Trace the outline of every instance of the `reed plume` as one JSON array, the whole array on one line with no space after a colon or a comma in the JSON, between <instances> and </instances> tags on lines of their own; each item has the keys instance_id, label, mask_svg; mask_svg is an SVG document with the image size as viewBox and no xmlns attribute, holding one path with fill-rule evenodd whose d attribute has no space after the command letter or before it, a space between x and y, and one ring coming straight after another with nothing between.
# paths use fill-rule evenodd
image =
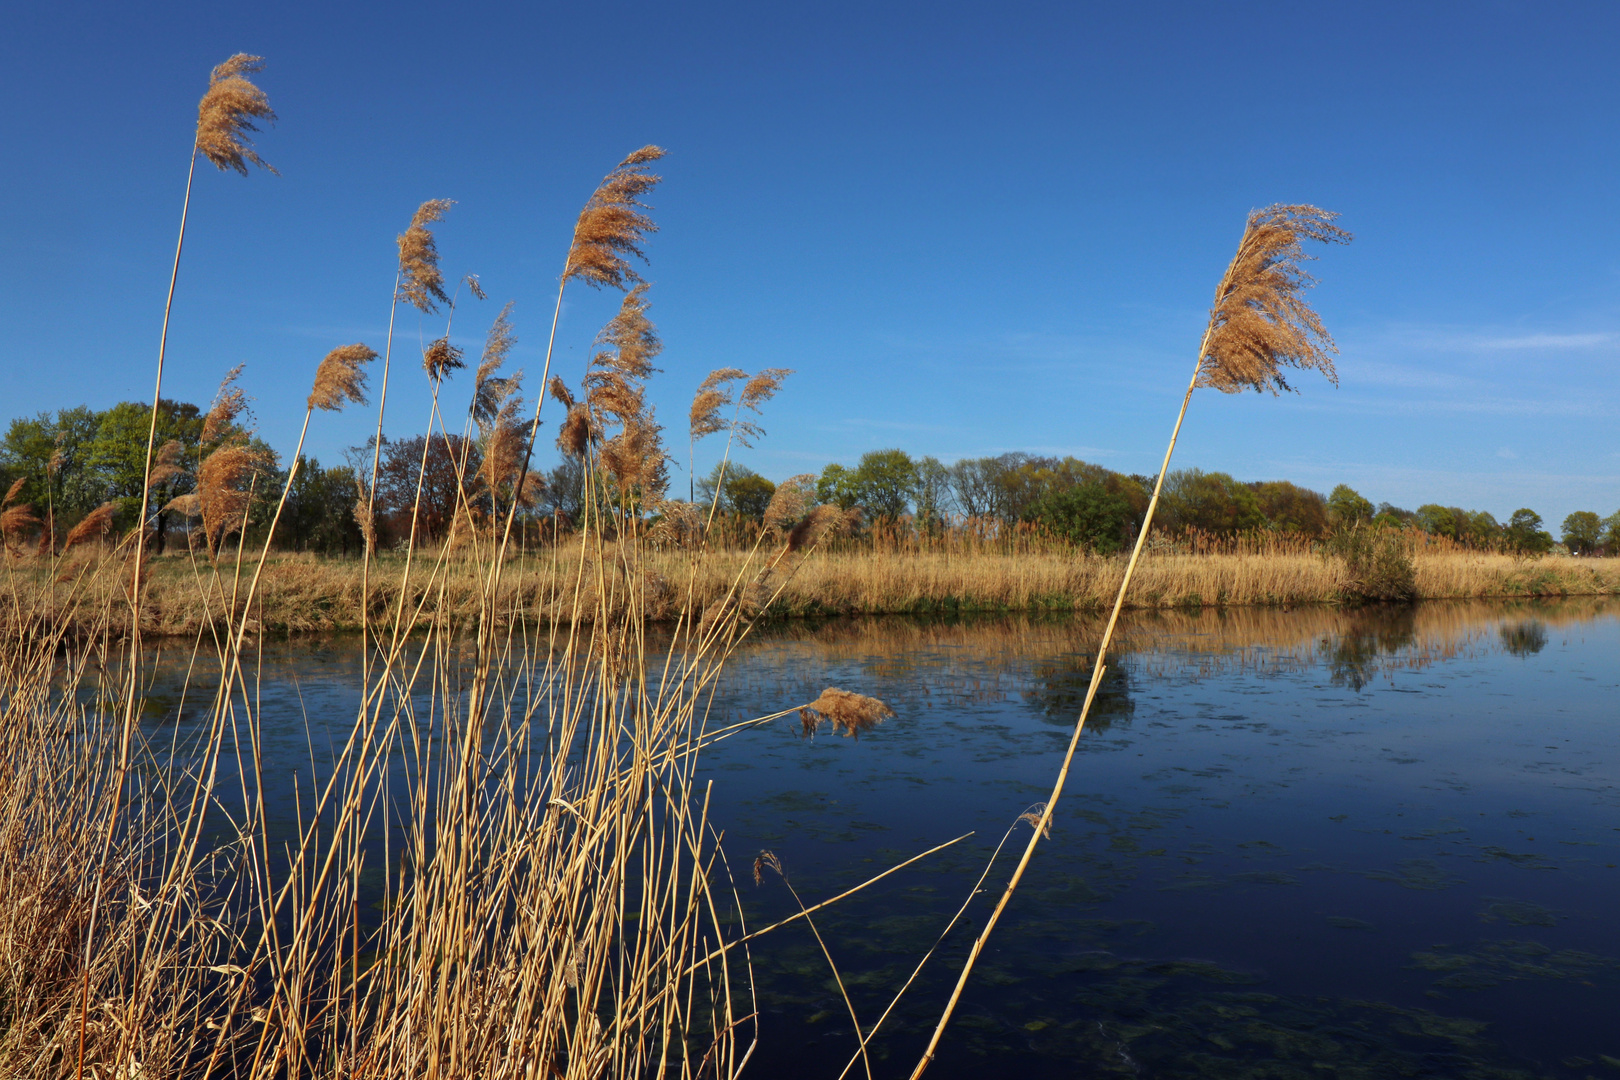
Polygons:
<instances>
[{"instance_id":1,"label":"reed plume","mask_svg":"<svg viewBox=\"0 0 1620 1080\"><path fill-rule=\"evenodd\" d=\"M878 699L828 686L815 701L800 709L801 720L807 732L813 732L816 726L815 717L831 723L845 736L854 736L896 715L891 708Z\"/></svg>"},{"instance_id":2,"label":"reed plume","mask_svg":"<svg viewBox=\"0 0 1620 1080\"><path fill-rule=\"evenodd\" d=\"M431 342L423 353L423 370L436 382L441 381L452 372L465 366L463 359L464 351L450 343L447 335Z\"/></svg>"},{"instance_id":3,"label":"reed plume","mask_svg":"<svg viewBox=\"0 0 1620 1080\"><path fill-rule=\"evenodd\" d=\"M184 474L184 470L181 464L183 448L179 440L169 440L160 449L148 477L147 485L149 489L159 487Z\"/></svg>"},{"instance_id":4,"label":"reed plume","mask_svg":"<svg viewBox=\"0 0 1620 1080\"><path fill-rule=\"evenodd\" d=\"M443 220L453 201L446 199L432 199L421 204L413 216L406 232L398 237L399 265L399 282L396 288L396 301L410 303L423 313L432 314L437 312L437 303L448 302L449 298L444 289L435 237L429 226Z\"/></svg>"},{"instance_id":5,"label":"reed plume","mask_svg":"<svg viewBox=\"0 0 1620 1080\"><path fill-rule=\"evenodd\" d=\"M489 330L476 373L473 400L471 409L474 420L486 433L513 398L522 378L522 371L507 377L497 377L495 373L503 366L517 340L509 318L514 303L509 301L502 309Z\"/></svg>"},{"instance_id":6,"label":"reed plume","mask_svg":"<svg viewBox=\"0 0 1620 1080\"><path fill-rule=\"evenodd\" d=\"M265 465L261 455L248 447L227 445L213 452L200 465L197 477L200 513L211 550L217 552L227 536L242 529L251 499L250 485L255 473Z\"/></svg>"},{"instance_id":7,"label":"reed plume","mask_svg":"<svg viewBox=\"0 0 1620 1080\"><path fill-rule=\"evenodd\" d=\"M7 506L17 498L26 484L26 477L20 477L13 481L3 499L0 499L0 507Z\"/></svg>"},{"instance_id":8,"label":"reed plume","mask_svg":"<svg viewBox=\"0 0 1620 1080\"><path fill-rule=\"evenodd\" d=\"M364 365L378 358L379 353L362 343L356 343L335 348L323 359L318 368L307 404L309 409L319 408L330 411L340 411L346 401L366 406L366 374Z\"/></svg>"},{"instance_id":9,"label":"reed plume","mask_svg":"<svg viewBox=\"0 0 1620 1080\"><path fill-rule=\"evenodd\" d=\"M799 474L786 479L776 487L762 519L763 527L769 532L779 532L790 528L801 520L812 505L815 495L816 476L812 474Z\"/></svg>"},{"instance_id":10,"label":"reed plume","mask_svg":"<svg viewBox=\"0 0 1620 1080\"><path fill-rule=\"evenodd\" d=\"M747 378L746 373L737 368L722 368L711 372L697 388L689 413L690 434L694 441L723 430L727 427L724 411L732 406L733 400L730 384L737 380Z\"/></svg>"},{"instance_id":11,"label":"reed plume","mask_svg":"<svg viewBox=\"0 0 1620 1080\"><path fill-rule=\"evenodd\" d=\"M637 489L645 500L661 499L667 487L667 470L668 456L661 443L661 429L650 412L646 415L634 415L625 420L621 430L603 443L600 454L602 462L622 490Z\"/></svg>"},{"instance_id":12,"label":"reed plume","mask_svg":"<svg viewBox=\"0 0 1620 1080\"><path fill-rule=\"evenodd\" d=\"M105 536L112 528L116 507L114 502L109 501L103 503L88 514L67 533L62 546L64 552L82 543Z\"/></svg>"},{"instance_id":13,"label":"reed plume","mask_svg":"<svg viewBox=\"0 0 1620 1080\"><path fill-rule=\"evenodd\" d=\"M559 430L557 446L564 453L577 458L583 458L587 451L592 437L591 417L589 408L583 401L569 405L567 414Z\"/></svg>"},{"instance_id":14,"label":"reed plume","mask_svg":"<svg viewBox=\"0 0 1620 1080\"><path fill-rule=\"evenodd\" d=\"M593 287L609 286L620 289L642 280L628 261L629 255L646 261L641 245L647 233L656 232L658 227L643 211L650 209L641 199L662 179L645 168L664 156L665 151L651 144L630 154L603 179L578 218L562 281L578 279Z\"/></svg>"},{"instance_id":15,"label":"reed plume","mask_svg":"<svg viewBox=\"0 0 1620 1080\"><path fill-rule=\"evenodd\" d=\"M247 399L243 390L235 384L245 366L240 364L230 370L223 379L210 409L205 418L201 439L203 445L218 443L231 433L237 419L247 412Z\"/></svg>"},{"instance_id":16,"label":"reed plume","mask_svg":"<svg viewBox=\"0 0 1620 1080\"><path fill-rule=\"evenodd\" d=\"M1200 385L1231 392L1247 389L1291 390L1282 373L1284 367L1321 370L1335 384L1337 380L1330 356L1334 344L1303 294L1313 280L1299 265L1307 257L1301 242L1348 243L1352 235L1333 224L1338 215L1312 206L1276 204L1250 213L1238 249L1218 284L1197 357L1136 542L1119 585L1113 607L1096 652L1089 687L1051 793L1041 809L1019 863L969 953L949 1001L910 1080L917 1080L930 1064L979 955L1022 878L1040 840L1049 833L1053 812L1062 792L1082 732L1106 668L1108 651L1134 572L1149 535L1168 469L1192 395Z\"/></svg>"},{"instance_id":17,"label":"reed plume","mask_svg":"<svg viewBox=\"0 0 1620 1080\"><path fill-rule=\"evenodd\" d=\"M1339 215L1308 205L1275 205L1251 213L1238 251L1218 287L1209 319L1198 384L1230 393L1247 390L1291 391L1282 368L1315 369L1337 385L1332 356L1337 350L1315 311L1309 306L1305 292L1315 281L1300 265L1309 258L1301 242L1348 243L1352 236L1332 223Z\"/></svg>"},{"instance_id":18,"label":"reed plume","mask_svg":"<svg viewBox=\"0 0 1620 1080\"><path fill-rule=\"evenodd\" d=\"M174 513L187 519L195 519L201 516L200 496L194 492L175 497L162 507L161 512L166 513Z\"/></svg>"},{"instance_id":19,"label":"reed plume","mask_svg":"<svg viewBox=\"0 0 1620 1080\"><path fill-rule=\"evenodd\" d=\"M31 504L21 503L0 512L0 533L9 547L15 540L30 534L40 527L42 523L33 512Z\"/></svg>"},{"instance_id":20,"label":"reed plume","mask_svg":"<svg viewBox=\"0 0 1620 1080\"><path fill-rule=\"evenodd\" d=\"M276 117L265 94L245 76L264 70L264 58L237 53L213 69L209 87L199 103L195 148L221 171L233 169L243 176L248 175L249 162L274 174L276 170L259 156L245 134L258 131L255 121L274 121Z\"/></svg>"}]
</instances>

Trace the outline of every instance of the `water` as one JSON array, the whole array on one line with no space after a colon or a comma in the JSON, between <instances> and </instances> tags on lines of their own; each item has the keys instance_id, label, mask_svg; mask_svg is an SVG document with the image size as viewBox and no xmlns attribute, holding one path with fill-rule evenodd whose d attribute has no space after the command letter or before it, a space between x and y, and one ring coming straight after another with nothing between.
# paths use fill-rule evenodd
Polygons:
<instances>
[{"instance_id":1,"label":"water","mask_svg":"<svg viewBox=\"0 0 1620 1080\"><path fill-rule=\"evenodd\" d=\"M1574 601L1531 605L1430 605L1399 611L1215 611L1134 618L1084 737L1049 841L1045 841L979 965L930 1077L1113 1075L1155 1077L1620 1077L1620 663L1620 604ZM970 831L973 835L815 916L863 1028L869 1028L969 894L996 843L1024 810L1047 797L1089 676L1095 621L1014 619L971 622L868 620L782 627L745 648L723 683L714 724L809 701L830 685L883 698L898 715L852 739L823 728L808 736L797 716L731 737L708 752L703 769L749 927L764 925L796 910L774 873L752 882L754 856L769 849L806 903L834 894L928 848ZM816 939L802 921L757 942L752 952L760 1018L752 1075L837 1077L857 1048L852 1020ZM302 717L351 714L349 645L292 643L264 671L275 770L307 769L331 736ZM977 899L872 1041L873 1075L907 1075L945 1001L970 942L1029 834L1022 824Z\"/></svg>"}]
</instances>

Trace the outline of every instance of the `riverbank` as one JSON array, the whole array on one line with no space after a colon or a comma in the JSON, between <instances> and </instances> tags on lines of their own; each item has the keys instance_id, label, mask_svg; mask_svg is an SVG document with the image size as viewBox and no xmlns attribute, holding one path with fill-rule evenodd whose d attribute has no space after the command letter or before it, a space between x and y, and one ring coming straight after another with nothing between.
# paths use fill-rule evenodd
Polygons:
<instances>
[{"instance_id":1,"label":"riverbank","mask_svg":"<svg viewBox=\"0 0 1620 1080\"><path fill-rule=\"evenodd\" d=\"M776 591L769 610L785 618L829 614L908 614L1038 611L1095 611L1112 603L1126 560L1056 553L1018 554L814 552L753 588L755 602ZM1353 600L1342 562L1308 554L1151 554L1140 563L1128 601L1133 609L1179 609L1215 606L1338 604ZM1620 559L1541 558L1529 560L1482 552L1418 553L1412 555L1418 599L1545 597L1620 594ZM357 560L288 553L268 560L249 624L278 634L357 629L362 623L362 564ZM3 617L14 628L26 612L48 625L93 626L110 612L115 625L129 584L122 560L107 558L52 568L30 560L15 560L7 572L11 597ZM172 556L149 560L143 633L192 636L220 619L247 584L233 584L235 568ZM593 561L581 575L576 550L526 555L509 563L494 609L505 619L560 620L595 608L598 591L618 591ZM372 566L370 607L373 619L392 617L401 601L455 622L476 620L482 570L470 562L428 554L415 558L406 587L403 557L382 556ZM720 600L735 582L753 580L763 560L734 551L694 555L678 551L645 555L646 615L655 620L673 619L684 609L701 611Z\"/></svg>"}]
</instances>

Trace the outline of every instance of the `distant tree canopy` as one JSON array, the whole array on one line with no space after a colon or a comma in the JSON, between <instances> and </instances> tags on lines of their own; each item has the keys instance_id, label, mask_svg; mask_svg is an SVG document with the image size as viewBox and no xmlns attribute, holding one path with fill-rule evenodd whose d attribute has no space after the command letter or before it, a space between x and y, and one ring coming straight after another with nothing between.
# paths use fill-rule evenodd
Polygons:
<instances>
[{"instance_id":1,"label":"distant tree canopy","mask_svg":"<svg viewBox=\"0 0 1620 1080\"><path fill-rule=\"evenodd\" d=\"M815 481L815 498L859 513L864 522L907 520L918 531L933 531L953 520L974 519L993 528L1025 522L1096 552L1118 552L1135 542L1155 477L1125 474L1074 458L1011 453L945 463L891 447L864 453L854 464L830 463ZM1344 483L1325 495L1283 480L1240 482L1227 473L1185 469L1168 474L1161 494L1159 526L1173 532L1192 529L1219 536L1267 529L1323 538L1359 526L1416 530L1472 547L1534 555L1552 550L1557 542L1534 511L1521 507L1504 524L1487 512L1430 502L1413 511L1371 501ZM139 515L151 412L149 404L124 401L99 412L83 406L12 420L0 440L0 483L22 482L15 502L30 504L44 531L59 537L99 505L113 502L117 529L129 530ZM517 483L527 437L495 454L494 487L484 473L488 439L438 434L385 441L378 480L377 521L383 543L398 543L416 526L419 540L443 540L462 500L477 514L503 513L522 486L521 515L579 521L588 472L582 459L566 455L550 470ZM203 411L190 402L159 401L154 450L172 442L170 462L147 502L154 552L162 553L167 538L188 535L199 523L169 508L178 498L195 494L201 461L226 440L253 452L255 466L242 494L247 535L261 537L288 473L271 448L239 426L202 445ZM345 464L330 469L311 457L300 462L276 538L280 547L337 553L358 552L362 543L353 508L369 486L373 448L371 442L345 451ZM760 522L777 486L747 466L732 460L721 481L718 466L694 484L700 508L706 511L719 487L718 513L739 521ZM1560 530L1564 548L1577 555L1620 555L1620 510L1606 518L1585 510L1567 515ZM215 541L241 530L233 525Z\"/></svg>"}]
</instances>

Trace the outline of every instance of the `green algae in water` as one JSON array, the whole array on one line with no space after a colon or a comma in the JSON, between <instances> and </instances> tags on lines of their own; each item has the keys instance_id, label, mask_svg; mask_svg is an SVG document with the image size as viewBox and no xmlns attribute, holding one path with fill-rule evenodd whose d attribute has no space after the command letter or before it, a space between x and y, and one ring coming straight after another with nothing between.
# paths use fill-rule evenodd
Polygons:
<instances>
[{"instance_id":1,"label":"green algae in water","mask_svg":"<svg viewBox=\"0 0 1620 1080\"><path fill-rule=\"evenodd\" d=\"M1440 890L1463 884L1464 880L1446 872L1433 859L1415 858L1400 861L1398 870L1376 870L1367 872L1362 875L1370 880L1391 882L1407 889L1422 891Z\"/></svg>"},{"instance_id":2,"label":"green algae in water","mask_svg":"<svg viewBox=\"0 0 1620 1080\"><path fill-rule=\"evenodd\" d=\"M1480 942L1468 947L1438 946L1412 954L1413 968L1442 974L1433 985L1453 990L1475 990L1496 986L1503 982L1531 979L1588 979L1600 973L1620 968L1620 961L1579 950L1555 950L1540 942L1505 939Z\"/></svg>"},{"instance_id":3,"label":"green algae in water","mask_svg":"<svg viewBox=\"0 0 1620 1080\"><path fill-rule=\"evenodd\" d=\"M1563 917L1540 905L1526 901L1487 897L1487 906L1479 915L1480 921L1488 923L1504 921L1517 926L1555 927Z\"/></svg>"}]
</instances>

